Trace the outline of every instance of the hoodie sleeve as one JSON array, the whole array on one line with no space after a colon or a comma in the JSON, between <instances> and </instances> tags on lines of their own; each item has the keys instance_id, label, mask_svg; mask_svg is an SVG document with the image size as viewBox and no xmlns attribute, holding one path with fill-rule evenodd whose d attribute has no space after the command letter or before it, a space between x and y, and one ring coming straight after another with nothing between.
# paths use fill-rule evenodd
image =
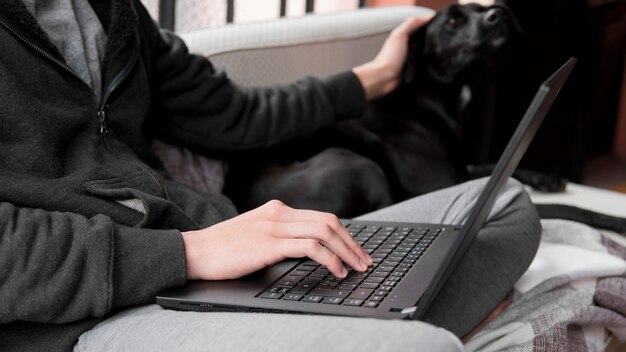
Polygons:
<instances>
[{"instance_id":1,"label":"hoodie sleeve","mask_svg":"<svg viewBox=\"0 0 626 352\"><path fill-rule=\"evenodd\" d=\"M90 316L103 316L113 308L118 306L152 302L156 293L164 288L183 284L186 279L184 249L180 232L172 230L157 230L135 229L113 223L110 218L100 215L90 218L71 213L51 212L29 208L21 208L8 203L0 202L0 303L0 324L15 321L54 323L63 323L77 320Z\"/></svg>"},{"instance_id":2,"label":"hoodie sleeve","mask_svg":"<svg viewBox=\"0 0 626 352\"><path fill-rule=\"evenodd\" d=\"M170 32L160 31L156 41L155 86L155 101L158 105L154 110L158 116L158 133L162 138L213 154L236 152L269 147L277 143L307 136L325 127L331 126L336 120L362 115L365 107L365 94L357 77L350 71L341 73L321 79L308 77L288 85L252 88L240 87L233 83L224 72L217 72L206 58L189 53L183 41Z\"/></svg>"}]
</instances>

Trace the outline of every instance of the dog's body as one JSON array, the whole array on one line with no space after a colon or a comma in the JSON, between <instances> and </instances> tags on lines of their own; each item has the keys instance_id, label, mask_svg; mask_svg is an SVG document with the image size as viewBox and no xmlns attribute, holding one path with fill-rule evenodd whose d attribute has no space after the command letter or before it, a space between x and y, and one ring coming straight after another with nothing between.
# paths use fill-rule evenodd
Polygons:
<instances>
[{"instance_id":1,"label":"dog's body","mask_svg":"<svg viewBox=\"0 0 626 352\"><path fill-rule=\"evenodd\" d=\"M252 163L248 159L244 164L232 163L226 182L226 191L241 211L251 209L271 199L277 198L294 207L309 208L332 212L342 217L350 217L385 206L398 201L458 183L468 179L460 141L462 109L467 102L468 87L477 80L491 56L505 44L517 25L511 14L502 6L485 7L475 4L465 5L453 5L437 13L434 18L411 35L403 83L392 93L370 104L362 118L340 122L334 128L295 145L283 146L267 152Z\"/></svg>"}]
</instances>

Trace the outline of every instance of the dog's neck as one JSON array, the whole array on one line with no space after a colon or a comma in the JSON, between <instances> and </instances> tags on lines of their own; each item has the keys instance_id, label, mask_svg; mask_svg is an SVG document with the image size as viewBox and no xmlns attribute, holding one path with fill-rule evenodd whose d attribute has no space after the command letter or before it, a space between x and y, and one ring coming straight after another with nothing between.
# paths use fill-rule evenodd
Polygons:
<instances>
[{"instance_id":1,"label":"dog's neck","mask_svg":"<svg viewBox=\"0 0 626 352\"><path fill-rule=\"evenodd\" d=\"M451 129L455 134L460 135L461 131L461 119L465 108L471 97L471 92L466 82L458 79L442 80L427 69L425 69L417 75L412 83L405 83L413 94L413 98L417 105L421 108L432 112L434 116L440 116L443 123Z\"/></svg>"}]
</instances>

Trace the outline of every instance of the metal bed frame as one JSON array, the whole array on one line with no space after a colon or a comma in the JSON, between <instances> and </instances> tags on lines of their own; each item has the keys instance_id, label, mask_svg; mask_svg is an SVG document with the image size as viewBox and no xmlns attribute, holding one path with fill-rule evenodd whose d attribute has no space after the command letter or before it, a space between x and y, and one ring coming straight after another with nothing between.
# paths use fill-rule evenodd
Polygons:
<instances>
[{"instance_id":1,"label":"metal bed frame","mask_svg":"<svg viewBox=\"0 0 626 352\"><path fill-rule=\"evenodd\" d=\"M175 16L176 0L159 0L159 23L161 27L165 29L174 30L175 26ZM235 0L227 0L226 19L226 23L233 23L235 11ZM313 13L315 9L315 0L305 0L305 13ZM287 0L280 0L280 17L285 17L287 6ZM359 0L358 6L362 8L367 6L367 0Z\"/></svg>"}]
</instances>

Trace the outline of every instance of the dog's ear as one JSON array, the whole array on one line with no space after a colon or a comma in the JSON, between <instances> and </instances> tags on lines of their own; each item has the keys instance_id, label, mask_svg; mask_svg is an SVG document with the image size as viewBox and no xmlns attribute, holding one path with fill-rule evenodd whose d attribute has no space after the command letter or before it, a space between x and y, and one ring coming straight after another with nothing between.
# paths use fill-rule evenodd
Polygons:
<instances>
[{"instance_id":1,"label":"dog's ear","mask_svg":"<svg viewBox=\"0 0 626 352\"><path fill-rule=\"evenodd\" d=\"M508 18L510 22L510 27L517 33L524 33L523 27L522 27L517 18L513 10L508 6L507 1L501 0L497 0L493 6L499 8L506 13Z\"/></svg>"},{"instance_id":2,"label":"dog's ear","mask_svg":"<svg viewBox=\"0 0 626 352\"><path fill-rule=\"evenodd\" d=\"M403 78L405 83L411 83L415 77L417 68L423 66L422 62L424 59L424 54L426 38L426 29L427 25L423 25L410 34L408 45L408 52L403 71Z\"/></svg>"}]
</instances>

